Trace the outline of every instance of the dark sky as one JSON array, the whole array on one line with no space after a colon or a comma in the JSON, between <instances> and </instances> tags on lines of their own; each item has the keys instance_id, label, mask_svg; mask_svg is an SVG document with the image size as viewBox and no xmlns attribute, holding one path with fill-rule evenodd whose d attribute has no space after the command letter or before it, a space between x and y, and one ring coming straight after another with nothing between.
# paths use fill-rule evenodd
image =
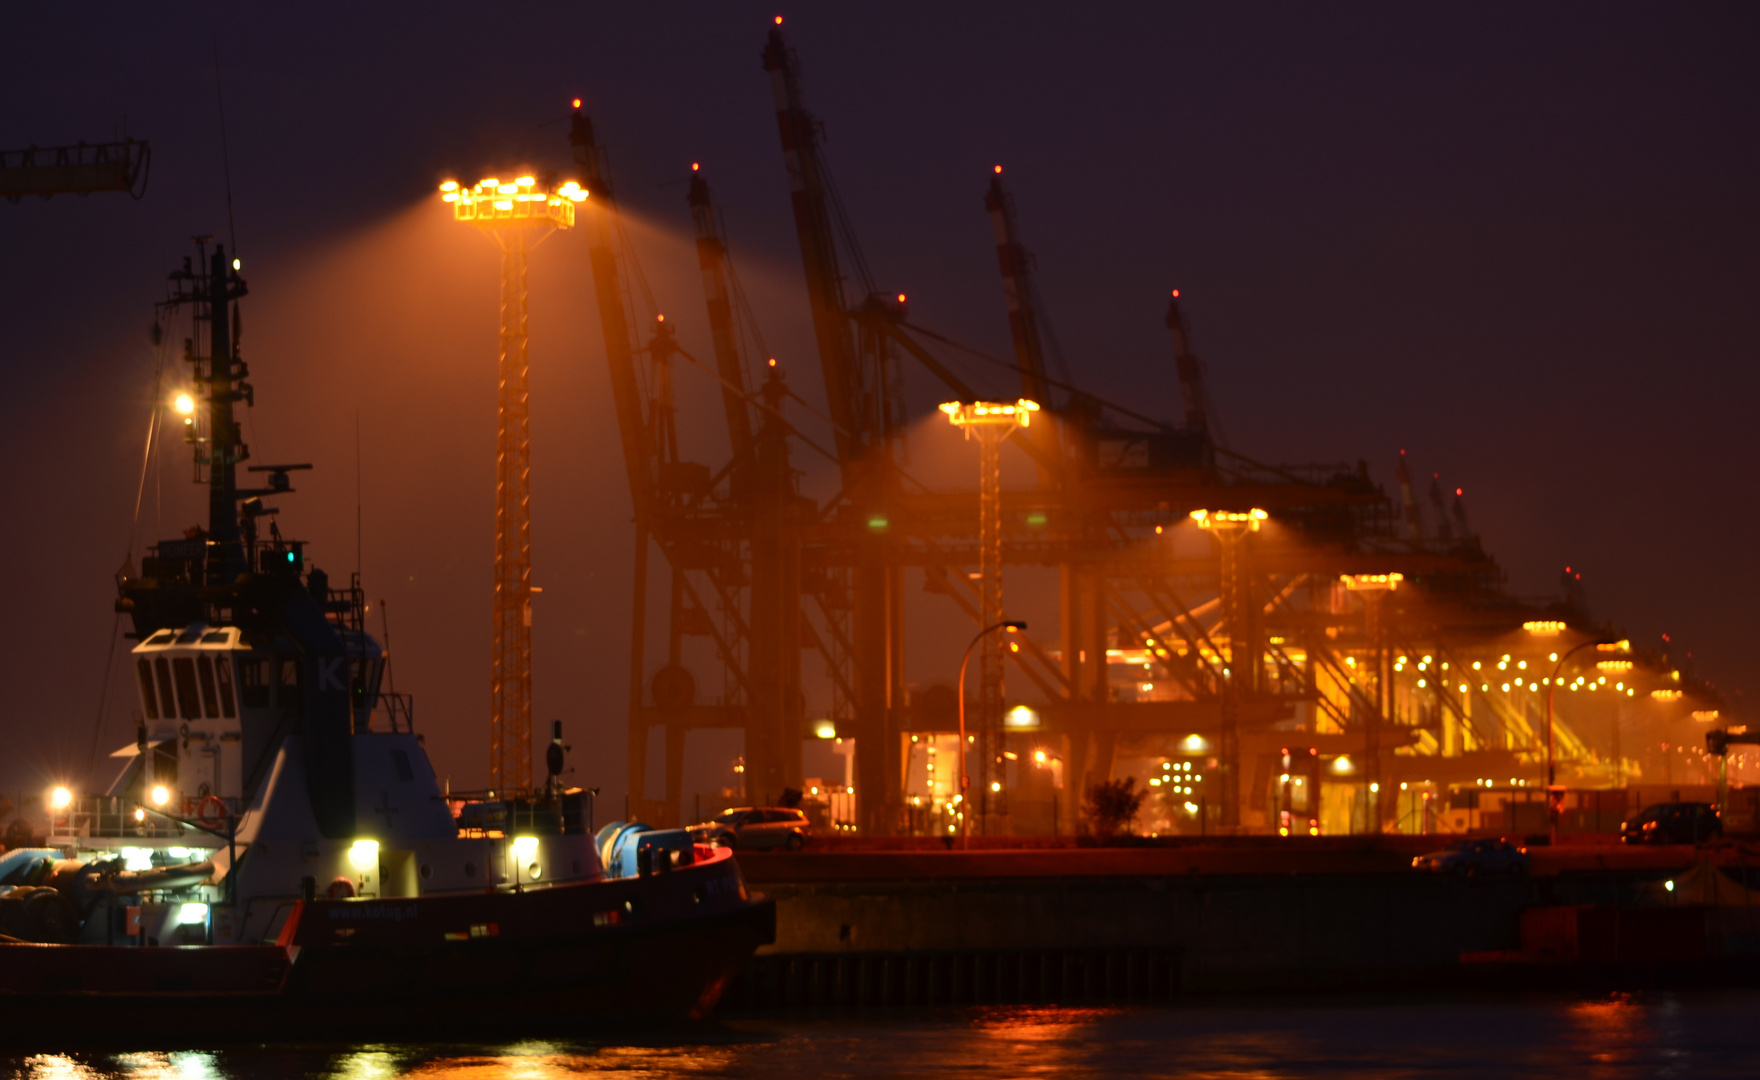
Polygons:
<instances>
[{"instance_id":1,"label":"dark sky","mask_svg":"<svg viewBox=\"0 0 1760 1080\"><path fill-rule=\"evenodd\" d=\"M1082 5L794 4L782 10L844 199L881 287L908 292L915 320L998 353L1008 345L982 193L993 163L1004 163L1052 319L1079 382L1158 416L1180 411L1161 319L1167 288L1179 286L1232 447L1264 461L1365 461L1387 483L1399 450L1465 493L1473 524L1521 594L1551 593L1566 563L1582 571L1592 609L1647 644L1668 632L1730 696L1760 693L1747 645L1757 590L1753 435L1760 238L1756 8L1746 5ZM703 161L769 346L807 398L820 398L761 47L774 8L739 3L595 5L179 5L13 11L0 50L0 148L106 139L124 130L153 142L153 175L144 201L113 195L0 205L0 500L6 573L0 786L33 789L130 739L132 701L119 674L101 712L114 569L144 541L200 520L183 446L167 445L129 543L155 364L144 329L191 234L229 235L215 69L224 88L236 240L253 293L243 315L259 403L245 430L259 461L313 461L281 518L335 577L355 569L356 428L368 593L388 601L401 688L413 691L440 770L465 787L485 780L494 413L495 257L486 240L448 222L432 191L442 173L566 164L566 100L584 95L609 151L647 283L692 350L709 354L680 180ZM581 780L622 795L631 527L581 236L553 236L533 259L532 332L538 716L568 721ZM928 424L917 452L924 472L970 486L968 451ZM701 380L687 389L693 452L717 463L725 451ZM913 680L947 680L954 662L932 627L912 652ZM934 387L913 373L912 404L931 416ZM1050 617L1031 575L1021 575L1022 605Z\"/></svg>"}]
</instances>

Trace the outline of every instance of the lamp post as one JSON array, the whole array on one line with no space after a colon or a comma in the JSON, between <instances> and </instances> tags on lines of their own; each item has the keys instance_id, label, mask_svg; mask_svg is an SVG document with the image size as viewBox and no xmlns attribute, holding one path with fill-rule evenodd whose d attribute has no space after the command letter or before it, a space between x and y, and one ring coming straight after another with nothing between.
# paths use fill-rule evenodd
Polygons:
<instances>
[{"instance_id":1,"label":"lamp post","mask_svg":"<svg viewBox=\"0 0 1760 1080\"><path fill-rule=\"evenodd\" d=\"M1247 579L1240 548L1245 535L1258 531L1269 515L1262 508L1245 511L1192 510L1189 516L1200 528L1214 533L1220 549L1219 600L1228 635L1228 661L1221 687L1220 752L1222 815L1221 826L1226 830L1238 829L1240 821L1240 761L1238 725L1239 702L1242 690L1239 680L1244 676L1246 693L1257 690L1259 650L1252 631Z\"/></svg>"},{"instance_id":2,"label":"lamp post","mask_svg":"<svg viewBox=\"0 0 1760 1080\"><path fill-rule=\"evenodd\" d=\"M1025 630L1027 625L1024 621L1004 620L984 628L977 633L968 645L962 657L957 684L959 735L959 756L958 803L962 808L959 812L961 848L966 847L969 810L966 806L966 792L969 786L969 778L966 768L967 737L966 733L964 681L972 650L991 633L1000 629L1012 633Z\"/></svg>"},{"instance_id":3,"label":"lamp post","mask_svg":"<svg viewBox=\"0 0 1760 1080\"><path fill-rule=\"evenodd\" d=\"M1391 689L1389 684L1382 602L1384 596L1397 589L1404 580L1401 573L1381 574L1347 574L1340 577L1347 589L1362 594L1365 604L1366 633L1375 667L1375 705L1364 729L1367 796L1366 831L1373 835L1381 833L1380 790L1380 738L1383 719L1391 709Z\"/></svg>"},{"instance_id":4,"label":"lamp post","mask_svg":"<svg viewBox=\"0 0 1760 1080\"><path fill-rule=\"evenodd\" d=\"M531 598L538 590L531 586L529 400L527 341L527 259L530 251L552 231L569 229L574 224L576 207L589 193L571 180L552 190L528 174L506 184L492 177L467 188L450 179L440 185L441 199L452 208L454 220L477 227L489 235L501 250L500 316L498 386L496 549L494 587L490 780L492 789L528 791L532 785L531 720Z\"/></svg>"},{"instance_id":5,"label":"lamp post","mask_svg":"<svg viewBox=\"0 0 1760 1080\"><path fill-rule=\"evenodd\" d=\"M938 406L952 425L980 443L979 622L982 627L1003 621L1000 466L1000 444L1018 428L1028 428L1040 406L1031 400L1021 399L1011 402L948 402ZM993 727L1000 715L1004 693L1003 656L992 640L980 635L982 642L979 691L984 760L980 788L980 803L985 814L991 813L991 784L983 781L989 774L988 765L998 754L990 744Z\"/></svg>"},{"instance_id":6,"label":"lamp post","mask_svg":"<svg viewBox=\"0 0 1760 1080\"><path fill-rule=\"evenodd\" d=\"M1555 844L1557 838L1559 813L1562 808L1562 790L1555 791L1554 712L1553 701L1560 671L1571 656L1587 648L1606 646L1618 646L1619 642L1608 639L1592 639L1580 643L1559 656L1547 685L1546 710L1546 784L1549 819L1549 840Z\"/></svg>"}]
</instances>

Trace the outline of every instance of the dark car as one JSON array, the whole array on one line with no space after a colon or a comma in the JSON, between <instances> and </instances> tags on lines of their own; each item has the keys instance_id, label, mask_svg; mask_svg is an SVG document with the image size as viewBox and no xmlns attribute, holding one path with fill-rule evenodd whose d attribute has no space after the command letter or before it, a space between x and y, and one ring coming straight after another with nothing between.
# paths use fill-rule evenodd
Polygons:
<instances>
[{"instance_id":1,"label":"dark car","mask_svg":"<svg viewBox=\"0 0 1760 1080\"><path fill-rule=\"evenodd\" d=\"M780 848L791 851L798 851L811 836L811 825L805 813L796 809L747 807L728 810L705 823L692 827L691 832L695 841L727 847L757 850Z\"/></svg>"},{"instance_id":2,"label":"dark car","mask_svg":"<svg viewBox=\"0 0 1760 1080\"><path fill-rule=\"evenodd\" d=\"M1621 841L1630 844L1694 844L1722 837L1723 827L1717 809L1709 803L1676 802L1653 805L1644 809L1635 817L1621 824Z\"/></svg>"},{"instance_id":3,"label":"dark car","mask_svg":"<svg viewBox=\"0 0 1760 1080\"><path fill-rule=\"evenodd\" d=\"M1468 875L1525 873L1529 867L1529 857L1526 851L1500 839L1480 838L1457 841L1444 850L1414 857L1413 864L1415 869Z\"/></svg>"}]
</instances>

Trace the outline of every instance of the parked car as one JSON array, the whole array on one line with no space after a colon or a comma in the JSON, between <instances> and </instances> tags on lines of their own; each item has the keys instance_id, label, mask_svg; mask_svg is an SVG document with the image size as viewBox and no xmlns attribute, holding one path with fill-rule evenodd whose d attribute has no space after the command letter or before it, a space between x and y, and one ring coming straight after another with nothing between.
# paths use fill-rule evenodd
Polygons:
<instances>
[{"instance_id":1,"label":"parked car","mask_svg":"<svg viewBox=\"0 0 1760 1080\"><path fill-rule=\"evenodd\" d=\"M790 851L800 850L812 834L812 827L805 813L797 809L745 807L729 810L707 822L693 827L691 831L695 841L727 847L757 850L781 848Z\"/></svg>"},{"instance_id":2,"label":"parked car","mask_svg":"<svg viewBox=\"0 0 1760 1080\"><path fill-rule=\"evenodd\" d=\"M1529 867L1529 857L1526 850L1501 839L1480 838L1457 841L1444 850L1414 857L1412 865L1415 869L1464 875L1525 873Z\"/></svg>"},{"instance_id":3,"label":"parked car","mask_svg":"<svg viewBox=\"0 0 1760 1080\"><path fill-rule=\"evenodd\" d=\"M1676 802L1659 804L1645 808L1637 816L1621 824L1621 840L1629 844L1694 844L1722 837L1723 827L1717 809L1709 803Z\"/></svg>"}]
</instances>

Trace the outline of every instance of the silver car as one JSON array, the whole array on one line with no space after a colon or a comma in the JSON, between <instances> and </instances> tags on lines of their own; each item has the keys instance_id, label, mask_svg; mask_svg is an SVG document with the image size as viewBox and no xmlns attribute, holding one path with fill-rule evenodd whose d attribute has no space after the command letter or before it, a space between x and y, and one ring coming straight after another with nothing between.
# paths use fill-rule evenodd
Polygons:
<instances>
[{"instance_id":1,"label":"silver car","mask_svg":"<svg viewBox=\"0 0 1760 1080\"><path fill-rule=\"evenodd\" d=\"M811 824L803 812L796 809L747 807L731 809L705 823L692 827L692 837L698 842L751 850L780 849L799 851L811 836Z\"/></svg>"}]
</instances>

